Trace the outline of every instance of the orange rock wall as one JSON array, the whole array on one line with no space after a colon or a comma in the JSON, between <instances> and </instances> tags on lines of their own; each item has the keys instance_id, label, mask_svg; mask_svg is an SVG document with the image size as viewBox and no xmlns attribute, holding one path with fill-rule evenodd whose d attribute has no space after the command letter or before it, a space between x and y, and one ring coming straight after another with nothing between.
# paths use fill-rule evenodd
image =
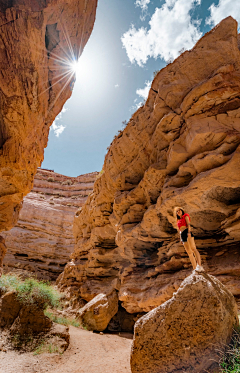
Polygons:
<instances>
[{"instance_id":1,"label":"orange rock wall","mask_svg":"<svg viewBox=\"0 0 240 373\"><path fill-rule=\"evenodd\" d=\"M88 196L92 192L94 182L98 173L93 173L82 175L78 177L69 177L39 168L34 179L34 185L32 191L24 198L23 203L16 226L7 232L2 232L7 249L7 253L4 260L4 272L11 271L17 269L25 270L36 273L39 278L51 280L55 279L62 271L70 256L74 249L74 239L72 229L74 217L76 210L83 206Z\"/></svg>"},{"instance_id":2,"label":"orange rock wall","mask_svg":"<svg viewBox=\"0 0 240 373\"><path fill-rule=\"evenodd\" d=\"M34 176L43 159L43 152L47 144L49 128L55 118L61 110L65 102L71 95L75 77L69 71L69 64L75 56L80 55L91 33L94 24L97 0L86 1L82 0L16 0L10 1L0 0L0 141L0 231L11 229L17 221L23 197L32 189Z\"/></svg>"},{"instance_id":3,"label":"orange rock wall","mask_svg":"<svg viewBox=\"0 0 240 373\"><path fill-rule=\"evenodd\" d=\"M152 84L146 104L135 113L122 133L113 141L105 158L103 173L95 183L93 192L80 212L75 216L74 231L76 242L74 253L75 265L67 265L60 279L60 286L88 301L99 293L108 293L116 289L123 307L130 313L150 310L168 300L191 270L190 262L179 239L173 214L174 205L182 206L190 215L195 240L203 259L203 265L208 272L218 277L236 296L240 295L240 131L240 54L238 43L237 22L229 16L201 39L191 51L187 51L157 74Z\"/></svg>"}]
</instances>

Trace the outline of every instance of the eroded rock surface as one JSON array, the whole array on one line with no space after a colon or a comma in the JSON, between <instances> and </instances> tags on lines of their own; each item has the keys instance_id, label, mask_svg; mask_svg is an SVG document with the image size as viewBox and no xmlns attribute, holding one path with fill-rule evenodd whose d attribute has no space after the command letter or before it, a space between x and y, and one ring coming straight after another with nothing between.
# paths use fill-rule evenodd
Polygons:
<instances>
[{"instance_id":1,"label":"eroded rock surface","mask_svg":"<svg viewBox=\"0 0 240 373\"><path fill-rule=\"evenodd\" d=\"M31 1L27 0L13 1L0 0L0 129L0 231L12 228L17 221L22 199L32 188L34 176L43 159L43 153L47 143L49 128L55 118L61 110L65 102L71 95L75 77L71 69L71 62L80 55L91 33L94 24L97 0L88 1L80 0L67 2L63 0Z\"/></svg>"},{"instance_id":2,"label":"eroded rock surface","mask_svg":"<svg viewBox=\"0 0 240 373\"><path fill-rule=\"evenodd\" d=\"M10 291L3 295L0 299L0 328L9 328L12 335L18 334L22 336L33 334L37 334L43 332L48 332L51 328L53 323L49 318L45 316L42 308L37 306L29 305L21 303L17 296L16 292Z\"/></svg>"},{"instance_id":3,"label":"eroded rock surface","mask_svg":"<svg viewBox=\"0 0 240 373\"><path fill-rule=\"evenodd\" d=\"M239 323L236 303L232 294L216 278L205 273L198 274L195 270L193 274L185 279L178 290L171 299L139 319L135 325L134 332L134 337L131 354L131 369L132 373L169 373L174 372L199 373L203 373L214 366L219 359L219 352L224 350L227 344L230 342L233 330Z\"/></svg>"},{"instance_id":4,"label":"eroded rock surface","mask_svg":"<svg viewBox=\"0 0 240 373\"><path fill-rule=\"evenodd\" d=\"M205 269L219 278L236 296L240 296L240 186L240 54L238 43L237 22L229 16L201 39L191 51L187 51L159 72L153 81L147 101L132 117L125 129L113 141L105 158L103 173L95 184L93 192L80 212L75 216L74 229L76 244L74 252L75 267L67 266L61 279L61 285L88 301L101 292L108 293L117 288L122 305L129 313L147 312L171 298L191 269L191 265L178 236L172 211L174 206L182 206L190 215L197 246L202 256Z\"/></svg>"},{"instance_id":5,"label":"eroded rock surface","mask_svg":"<svg viewBox=\"0 0 240 373\"><path fill-rule=\"evenodd\" d=\"M106 329L112 317L117 313L118 309L118 297L116 291L111 292L113 293L107 295L105 294L100 294L95 297L77 312L76 316L80 323L89 330L102 331Z\"/></svg>"},{"instance_id":6,"label":"eroded rock surface","mask_svg":"<svg viewBox=\"0 0 240 373\"><path fill-rule=\"evenodd\" d=\"M76 177L68 177L48 170L38 169L37 173L34 179L34 185L32 190L24 199L18 222L14 228L7 232L1 233L5 239L5 244L0 242L0 248L7 248L7 254L4 260L4 273L17 269L25 270L36 273L39 278L51 280L56 278L62 271L74 249L74 240L72 228L75 212L82 206L93 189L93 185L98 173L92 173L83 175Z\"/></svg>"}]
</instances>

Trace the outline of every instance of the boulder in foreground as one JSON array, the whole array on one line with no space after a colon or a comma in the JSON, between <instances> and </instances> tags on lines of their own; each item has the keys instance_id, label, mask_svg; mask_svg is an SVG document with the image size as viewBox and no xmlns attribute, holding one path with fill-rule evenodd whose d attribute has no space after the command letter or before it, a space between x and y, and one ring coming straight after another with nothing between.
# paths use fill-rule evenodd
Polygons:
<instances>
[{"instance_id":1,"label":"boulder in foreground","mask_svg":"<svg viewBox=\"0 0 240 373\"><path fill-rule=\"evenodd\" d=\"M114 291L109 295L103 294L99 294L95 297L82 308L78 312L77 317L81 324L89 330L102 331L106 329L112 317L117 313L118 309L118 297L116 291Z\"/></svg>"},{"instance_id":2,"label":"boulder in foreground","mask_svg":"<svg viewBox=\"0 0 240 373\"><path fill-rule=\"evenodd\" d=\"M182 372L189 373L202 373L214 366L219 359L218 352L222 349L229 343L232 335L233 328L238 325L237 307L233 296L222 283L212 276L194 271L191 275L184 280L178 290L169 301L154 309L137 321L134 331L134 337L131 354L131 367L132 373L178 373Z\"/></svg>"}]
</instances>

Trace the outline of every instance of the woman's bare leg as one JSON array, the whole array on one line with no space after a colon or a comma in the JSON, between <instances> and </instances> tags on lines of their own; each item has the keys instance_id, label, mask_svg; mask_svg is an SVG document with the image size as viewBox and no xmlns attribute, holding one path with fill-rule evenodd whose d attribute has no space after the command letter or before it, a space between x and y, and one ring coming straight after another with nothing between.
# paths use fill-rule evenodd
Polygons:
<instances>
[{"instance_id":1,"label":"woman's bare leg","mask_svg":"<svg viewBox=\"0 0 240 373\"><path fill-rule=\"evenodd\" d=\"M201 266L201 257L199 252L196 247L194 239L194 237L188 237L188 243L191 250L194 254L196 258L196 261L199 266Z\"/></svg>"},{"instance_id":2,"label":"woman's bare leg","mask_svg":"<svg viewBox=\"0 0 240 373\"><path fill-rule=\"evenodd\" d=\"M184 247L188 255L190 260L193 267L193 269L195 269L197 265L196 260L194 256L193 252L188 243L189 242L184 242Z\"/></svg>"}]
</instances>

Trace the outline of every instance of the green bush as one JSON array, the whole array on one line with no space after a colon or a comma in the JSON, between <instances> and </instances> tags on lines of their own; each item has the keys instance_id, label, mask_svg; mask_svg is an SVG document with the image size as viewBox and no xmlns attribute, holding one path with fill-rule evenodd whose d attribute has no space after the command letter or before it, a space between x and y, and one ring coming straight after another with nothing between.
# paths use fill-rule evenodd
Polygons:
<instances>
[{"instance_id":1,"label":"green bush","mask_svg":"<svg viewBox=\"0 0 240 373\"><path fill-rule=\"evenodd\" d=\"M80 325L80 323L75 319L71 318L59 317L50 312L46 310L44 312L45 316L46 316L52 320L53 322L64 325L66 326L71 325L75 327L79 327Z\"/></svg>"},{"instance_id":2,"label":"green bush","mask_svg":"<svg viewBox=\"0 0 240 373\"><path fill-rule=\"evenodd\" d=\"M41 281L31 278L29 278L24 281L19 277L15 275L3 275L0 279L0 286L1 292L16 291L17 296L21 303L28 305L34 305L41 309L46 309L48 306L53 308L57 308L60 304L60 300L61 296L59 292L52 286L45 282Z\"/></svg>"},{"instance_id":3,"label":"green bush","mask_svg":"<svg viewBox=\"0 0 240 373\"><path fill-rule=\"evenodd\" d=\"M239 328L235 330L234 331L231 342L221 357L220 364L221 369L221 373L239 373L240 371L240 330Z\"/></svg>"},{"instance_id":4,"label":"green bush","mask_svg":"<svg viewBox=\"0 0 240 373\"><path fill-rule=\"evenodd\" d=\"M7 291L16 290L17 286L19 285L20 279L19 277L15 275L10 275L11 274L7 275L2 275L0 279L0 289L1 293L6 293Z\"/></svg>"}]
</instances>

